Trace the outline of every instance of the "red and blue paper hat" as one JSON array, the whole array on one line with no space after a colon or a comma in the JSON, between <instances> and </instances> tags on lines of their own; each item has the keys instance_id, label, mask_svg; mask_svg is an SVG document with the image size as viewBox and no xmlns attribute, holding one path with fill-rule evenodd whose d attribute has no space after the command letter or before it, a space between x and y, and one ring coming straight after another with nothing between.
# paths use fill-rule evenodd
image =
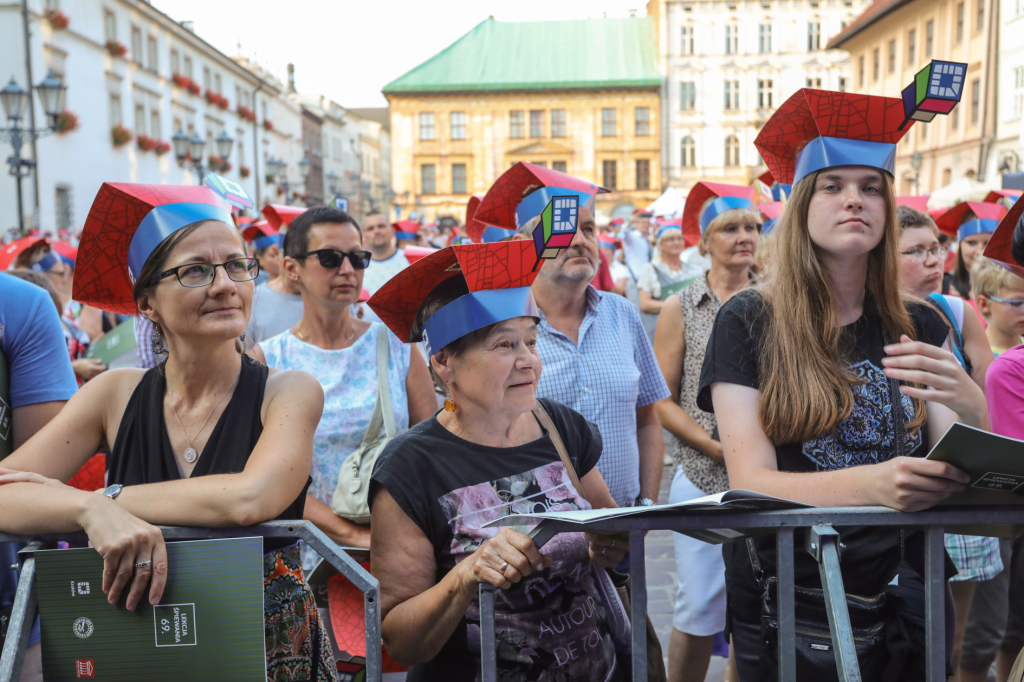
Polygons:
<instances>
[{"instance_id":1,"label":"red and blue paper hat","mask_svg":"<svg viewBox=\"0 0 1024 682\"><path fill-rule=\"evenodd\" d=\"M569 242L575 233L578 213L578 196L554 197L541 213L542 218L536 230L549 236L547 242L520 240L452 246L436 251L413 263L390 280L374 294L367 304L397 337L410 342L423 341L427 357L459 338L491 324L522 316L539 318L540 314L530 287L536 277L541 259L556 257L561 249L551 244L563 241L568 227L556 225L561 221L570 224ZM413 338L412 329L417 313L427 297L439 284L452 277L464 277L469 293L444 306L425 321L421 335Z\"/></svg>"},{"instance_id":2,"label":"red and blue paper hat","mask_svg":"<svg viewBox=\"0 0 1024 682\"><path fill-rule=\"evenodd\" d=\"M418 237L418 231L421 225L418 221L410 219L406 219L392 223L392 227L395 232L396 240L415 241Z\"/></svg>"},{"instance_id":3,"label":"red and blue paper hat","mask_svg":"<svg viewBox=\"0 0 1024 682\"><path fill-rule=\"evenodd\" d=\"M262 209L262 213L264 217L273 229L277 231L278 247L283 249L288 226L297 217L305 212L306 208L284 205L269 204Z\"/></svg>"},{"instance_id":4,"label":"red and blue paper hat","mask_svg":"<svg viewBox=\"0 0 1024 682\"><path fill-rule=\"evenodd\" d=\"M63 262L74 269L77 259L77 255L78 249L67 242L58 240L53 242L51 245L52 250L56 253Z\"/></svg>"},{"instance_id":5,"label":"red and blue paper hat","mask_svg":"<svg viewBox=\"0 0 1024 682\"><path fill-rule=\"evenodd\" d=\"M1024 194L1021 190L1009 189L991 190L984 200L985 203L1001 203L1009 209L1013 206L1017 199Z\"/></svg>"},{"instance_id":6,"label":"red and blue paper hat","mask_svg":"<svg viewBox=\"0 0 1024 682\"><path fill-rule=\"evenodd\" d=\"M41 244L49 244L49 239L40 235L30 235L16 240L4 245L0 245L0 271L9 269L16 259L23 253ZM53 263L52 261L49 267L52 267Z\"/></svg>"},{"instance_id":7,"label":"red and blue paper hat","mask_svg":"<svg viewBox=\"0 0 1024 682\"><path fill-rule=\"evenodd\" d=\"M928 196L920 195L911 195L907 196L896 196L896 202L897 206L902 205L907 206L925 214L928 215Z\"/></svg>"},{"instance_id":8,"label":"red and blue paper hat","mask_svg":"<svg viewBox=\"0 0 1024 682\"><path fill-rule=\"evenodd\" d=\"M1024 213L1024 202L1019 197L1013 205L1002 218L984 250L982 255L1008 270L1024 280L1024 266L1016 262L1012 255L1012 243L1015 231Z\"/></svg>"},{"instance_id":9,"label":"red and blue paper hat","mask_svg":"<svg viewBox=\"0 0 1024 682\"><path fill-rule=\"evenodd\" d=\"M758 182L762 184L767 191L761 191L766 197L770 196L773 201L785 201L792 192L792 185L777 182L770 171L767 171L758 177Z\"/></svg>"},{"instance_id":10,"label":"red and blue paper hat","mask_svg":"<svg viewBox=\"0 0 1024 682\"><path fill-rule=\"evenodd\" d=\"M934 221L941 231L960 240L979 234L994 233L1000 222L1007 213L1007 208L1001 204L968 201L955 205Z\"/></svg>"},{"instance_id":11,"label":"red and blue paper hat","mask_svg":"<svg viewBox=\"0 0 1024 682\"><path fill-rule=\"evenodd\" d=\"M771 233L781 217L786 205L781 201L761 202L758 206L764 220L761 229L761 236L764 237Z\"/></svg>"},{"instance_id":12,"label":"red and blue paper hat","mask_svg":"<svg viewBox=\"0 0 1024 682\"><path fill-rule=\"evenodd\" d=\"M278 229L271 226L270 222L266 220L251 223L251 224L242 230L243 237L247 242L251 243L256 250L261 250L276 245L281 246L281 235Z\"/></svg>"},{"instance_id":13,"label":"red and blue paper hat","mask_svg":"<svg viewBox=\"0 0 1024 682\"><path fill-rule=\"evenodd\" d=\"M687 195L680 227L688 244L697 244L707 227L717 216L726 211L739 208L757 212L756 193L753 187L707 182L697 182ZM714 199L707 207L703 208L705 201Z\"/></svg>"},{"instance_id":14,"label":"red and blue paper hat","mask_svg":"<svg viewBox=\"0 0 1024 682\"><path fill-rule=\"evenodd\" d=\"M154 185L125 183L104 183L95 198L86 221L79 247L73 298L77 301L120 314L133 314L137 312L132 292L135 281L152 252L167 238L182 228L206 220L219 220L233 227L231 208L252 208L252 202L237 183L209 174L201 186Z\"/></svg>"},{"instance_id":15,"label":"red and blue paper hat","mask_svg":"<svg viewBox=\"0 0 1024 682\"><path fill-rule=\"evenodd\" d=\"M476 213L483 199L481 196L472 196L467 204L466 219L466 233L473 243L491 243L510 238L515 235L516 231L486 224L476 219Z\"/></svg>"},{"instance_id":16,"label":"red and blue paper hat","mask_svg":"<svg viewBox=\"0 0 1024 682\"><path fill-rule=\"evenodd\" d=\"M956 81L958 68L967 65L935 61L916 75L914 84L904 91L905 99L801 88L784 103L768 121L755 140L755 145L776 181L794 185L807 175L823 169L840 166L871 166L893 175L896 155L896 144L906 133L914 120L930 120L937 113L948 113L960 98L962 87Z\"/></svg>"},{"instance_id":17,"label":"red and blue paper hat","mask_svg":"<svg viewBox=\"0 0 1024 682\"><path fill-rule=\"evenodd\" d=\"M517 230L548 207L555 196L577 196L577 205L593 209L596 195L609 191L596 185L564 173L526 162L518 162L498 178L486 194L476 211L474 219L488 225L513 231Z\"/></svg>"}]
</instances>

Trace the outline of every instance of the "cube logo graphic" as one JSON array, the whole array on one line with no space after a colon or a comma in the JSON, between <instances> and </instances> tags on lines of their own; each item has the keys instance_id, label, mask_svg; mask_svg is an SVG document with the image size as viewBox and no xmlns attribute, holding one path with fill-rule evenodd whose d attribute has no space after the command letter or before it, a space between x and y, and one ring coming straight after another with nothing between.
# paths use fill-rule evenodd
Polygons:
<instances>
[{"instance_id":1,"label":"cube logo graphic","mask_svg":"<svg viewBox=\"0 0 1024 682\"><path fill-rule=\"evenodd\" d=\"M578 219L579 195L554 196L540 214L540 221L533 232L533 236L538 259L548 259L555 258L561 250L569 246L576 232Z\"/></svg>"},{"instance_id":2,"label":"cube logo graphic","mask_svg":"<svg viewBox=\"0 0 1024 682\"><path fill-rule=\"evenodd\" d=\"M81 596L90 595L90 583L86 581L82 581L76 583L74 592L72 593Z\"/></svg>"},{"instance_id":3,"label":"cube logo graphic","mask_svg":"<svg viewBox=\"0 0 1024 682\"><path fill-rule=\"evenodd\" d=\"M913 82L902 91L902 98L905 117L904 127L910 120L929 122L938 114L948 114L961 99L967 64L934 60L930 64L916 74Z\"/></svg>"},{"instance_id":4,"label":"cube logo graphic","mask_svg":"<svg viewBox=\"0 0 1024 682\"><path fill-rule=\"evenodd\" d=\"M76 678L95 678L95 668L94 659L78 659L76 662Z\"/></svg>"}]
</instances>

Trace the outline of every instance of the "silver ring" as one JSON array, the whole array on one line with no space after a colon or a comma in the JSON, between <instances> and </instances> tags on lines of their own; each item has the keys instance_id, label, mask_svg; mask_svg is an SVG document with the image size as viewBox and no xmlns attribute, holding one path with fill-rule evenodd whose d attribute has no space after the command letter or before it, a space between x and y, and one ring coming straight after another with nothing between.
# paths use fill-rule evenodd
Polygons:
<instances>
[{"instance_id":1,"label":"silver ring","mask_svg":"<svg viewBox=\"0 0 1024 682\"><path fill-rule=\"evenodd\" d=\"M606 556L606 552L608 548L607 546L606 546L602 548L601 553L602 556Z\"/></svg>"},{"instance_id":2,"label":"silver ring","mask_svg":"<svg viewBox=\"0 0 1024 682\"><path fill-rule=\"evenodd\" d=\"M508 562L504 562L500 570L500 572L504 575L505 572L509 565Z\"/></svg>"},{"instance_id":3,"label":"silver ring","mask_svg":"<svg viewBox=\"0 0 1024 682\"><path fill-rule=\"evenodd\" d=\"M611 544L610 543L609 548L614 548L617 538L613 537Z\"/></svg>"},{"instance_id":4,"label":"silver ring","mask_svg":"<svg viewBox=\"0 0 1024 682\"><path fill-rule=\"evenodd\" d=\"M145 560L147 561L133 563L136 569L143 568L147 568L152 566L152 560Z\"/></svg>"}]
</instances>

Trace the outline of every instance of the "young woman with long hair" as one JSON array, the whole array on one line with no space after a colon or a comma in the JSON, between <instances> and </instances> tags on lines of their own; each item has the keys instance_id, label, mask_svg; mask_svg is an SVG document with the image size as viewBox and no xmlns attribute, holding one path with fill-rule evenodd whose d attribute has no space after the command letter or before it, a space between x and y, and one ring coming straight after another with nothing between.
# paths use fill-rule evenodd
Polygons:
<instances>
[{"instance_id":1,"label":"young woman with long hair","mask_svg":"<svg viewBox=\"0 0 1024 682\"><path fill-rule=\"evenodd\" d=\"M924 509L963 489L970 477L949 465L921 458L954 420L981 426L985 417L963 407L936 369L950 354L938 348L946 341L947 328L933 308L904 296L899 289L899 231L896 221L891 162L897 134L880 151L864 145L846 162L866 165L832 165L842 154L809 159L793 150L788 162L767 142L759 146L775 177L796 177L791 198L776 230L772 274L767 283L736 295L723 305L708 343L698 395L698 407L715 412L731 486L820 506L882 505L903 510ZM742 680L759 679L762 590L754 569L755 559L764 576L773 576L777 564L772 536L756 539L756 558L742 542L724 548L730 627ZM847 594L877 596L893 578L902 554L921 571L921 546L909 531L904 545L896 528L839 528L845 546L841 566ZM797 552L794 563L797 585L820 587L817 565L806 552ZM892 405L889 379L905 382L899 389L900 405ZM822 132L816 143L826 147L840 136ZM779 109L791 125L802 113ZM820 93L837 99L836 110L845 106L844 94ZM794 98L814 98L819 91L802 90ZM897 414L906 427L899 429L892 415Z\"/></svg>"}]
</instances>

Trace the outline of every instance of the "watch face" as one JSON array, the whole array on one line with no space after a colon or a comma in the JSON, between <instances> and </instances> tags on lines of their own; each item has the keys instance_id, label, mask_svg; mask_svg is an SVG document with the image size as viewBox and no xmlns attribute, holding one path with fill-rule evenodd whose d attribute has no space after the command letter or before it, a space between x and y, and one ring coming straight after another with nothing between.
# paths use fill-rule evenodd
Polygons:
<instances>
[{"instance_id":1,"label":"watch face","mask_svg":"<svg viewBox=\"0 0 1024 682\"><path fill-rule=\"evenodd\" d=\"M107 487L103 492L104 495L112 499L117 496L120 492L123 486L119 484L115 484Z\"/></svg>"}]
</instances>

